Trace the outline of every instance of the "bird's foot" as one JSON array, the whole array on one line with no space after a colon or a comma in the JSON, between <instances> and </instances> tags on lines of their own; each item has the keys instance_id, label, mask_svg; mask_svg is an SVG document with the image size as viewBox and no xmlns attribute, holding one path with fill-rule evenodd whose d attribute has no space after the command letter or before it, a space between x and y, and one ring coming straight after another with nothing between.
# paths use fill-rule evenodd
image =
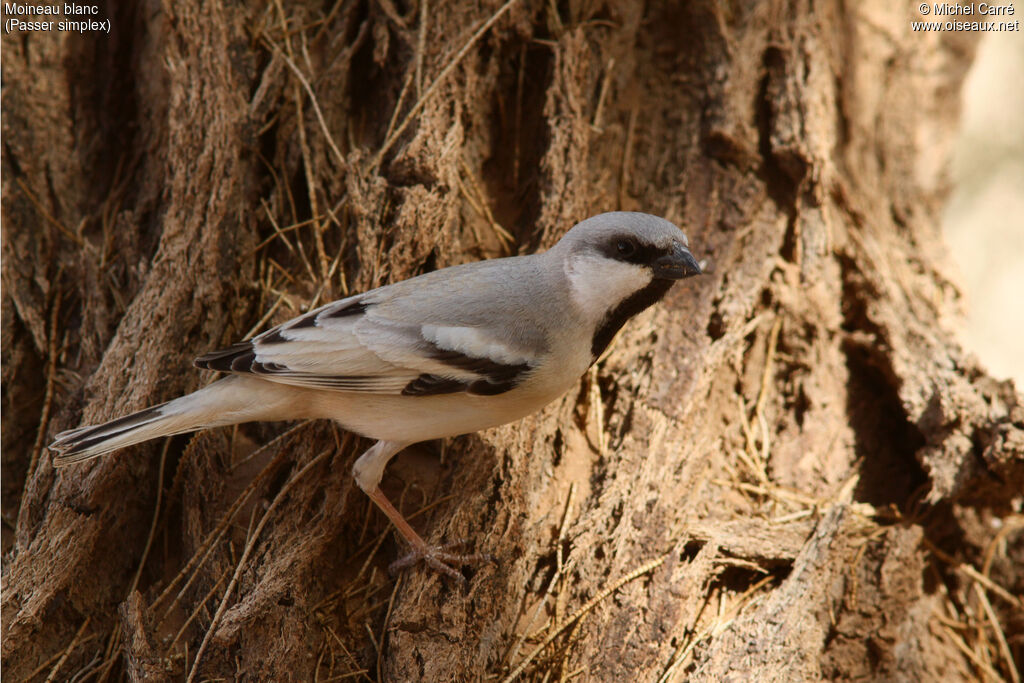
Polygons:
<instances>
[{"instance_id":1,"label":"bird's foot","mask_svg":"<svg viewBox=\"0 0 1024 683\"><path fill-rule=\"evenodd\" d=\"M465 577L456 568L461 566L496 562L491 554L479 553L455 553L451 550L467 545L465 540L458 541L432 546L425 543L421 546L416 544L410 553L392 563L389 567L390 573L395 573L421 561L434 570L461 583L465 583Z\"/></svg>"},{"instance_id":2,"label":"bird's foot","mask_svg":"<svg viewBox=\"0 0 1024 683\"><path fill-rule=\"evenodd\" d=\"M431 568L464 584L465 579L456 568L469 564L477 564L496 561L491 555L476 553L466 554L454 553L450 550L466 545L464 540L434 546L428 545L419 534L414 531L408 522L384 495L378 486L365 488L371 499L387 516L401 535L413 547L409 554L390 564L389 571L393 573L421 561Z\"/></svg>"}]
</instances>

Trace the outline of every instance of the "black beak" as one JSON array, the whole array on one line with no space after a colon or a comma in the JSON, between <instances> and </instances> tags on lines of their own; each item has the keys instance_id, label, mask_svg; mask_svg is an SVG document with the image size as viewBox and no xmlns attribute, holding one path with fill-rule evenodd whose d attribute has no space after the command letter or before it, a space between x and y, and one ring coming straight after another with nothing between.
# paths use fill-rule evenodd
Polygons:
<instances>
[{"instance_id":1,"label":"black beak","mask_svg":"<svg viewBox=\"0 0 1024 683\"><path fill-rule=\"evenodd\" d=\"M654 277L661 279L682 279L701 274L702 272L698 263L690 251L680 243L674 241L671 252L660 257L653 262Z\"/></svg>"}]
</instances>

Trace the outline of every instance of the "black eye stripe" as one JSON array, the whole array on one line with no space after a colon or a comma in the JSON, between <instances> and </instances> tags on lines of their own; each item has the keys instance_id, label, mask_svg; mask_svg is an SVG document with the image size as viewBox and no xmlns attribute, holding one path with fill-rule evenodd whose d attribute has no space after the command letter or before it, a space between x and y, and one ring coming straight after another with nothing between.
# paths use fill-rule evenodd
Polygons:
<instances>
[{"instance_id":1,"label":"black eye stripe","mask_svg":"<svg viewBox=\"0 0 1024 683\"><path fill-rule=\"evenodd\" d=\"M609 258L639 265L649 265L659 258L667 254L669 250L663 249L650 244L640 242L634 236L628 235L614 237L606 241L602 248L602 253ZM632 247L624 252L620 247L620 243L627 243Z\"/></svg>"}]
</instances>

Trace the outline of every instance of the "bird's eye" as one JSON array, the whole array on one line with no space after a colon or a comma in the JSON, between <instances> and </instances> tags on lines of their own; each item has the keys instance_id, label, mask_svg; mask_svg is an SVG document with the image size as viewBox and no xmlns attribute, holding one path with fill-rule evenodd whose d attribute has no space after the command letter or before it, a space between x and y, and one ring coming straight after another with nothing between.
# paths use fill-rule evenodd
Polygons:
<instances>
[{"instance_id":1,"label":"bird's eye","mask_svg":"<svg viewBox=\"0 0 1024 683\"><path fill-rule=\"evenodd\" d=\"M621 239L616 242L616 249L619 255L627 258L635 254L636 250L636 244L631 240L625 239Z\"/></svg>"}]
</instances>

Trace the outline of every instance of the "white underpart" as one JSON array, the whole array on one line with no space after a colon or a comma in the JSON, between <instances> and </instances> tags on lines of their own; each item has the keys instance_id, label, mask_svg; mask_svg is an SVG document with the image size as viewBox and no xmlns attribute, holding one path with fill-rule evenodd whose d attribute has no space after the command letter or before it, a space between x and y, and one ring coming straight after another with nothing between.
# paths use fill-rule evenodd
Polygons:
<instances>
[{"instance_id":1,"label":"white underpart","mask_svg":"<svg viewBox=\"0 0 1024 683\"><path fill-rule=\"evenodd\" d=\"M353 466L353 474L356 482L362 490L368 493L378 487L383 475L384 470L391 459L409 444L404 442L397 442L381 440L376 443L356 460Z\"/></svg>"},{"instance_id":2,"label":"white underpart","mask_svg":"<svg viewBox=\"0 0 1024 683\"><path fill-rule=\"evenodd\" d=\"M521 352L511 348L480 329L466 327L423 325L421 331L423 338L443 349L454 351L473 358L485 358L506 365L516 365L528 363L531 359Z\"/></svg>"},{"instance_id":3,"label":"white underpart","mask_svg":"<svg viewBox=\"0 0 1024 683\"><path fill-rule=\"evenodd\" d=\"M599 321L618 304L625 299L650 284L653 276L649 268L592 254L571 256L566 262L565 269L572 292L573 299L590 321Z\"/></svg>"}]
</instances>

